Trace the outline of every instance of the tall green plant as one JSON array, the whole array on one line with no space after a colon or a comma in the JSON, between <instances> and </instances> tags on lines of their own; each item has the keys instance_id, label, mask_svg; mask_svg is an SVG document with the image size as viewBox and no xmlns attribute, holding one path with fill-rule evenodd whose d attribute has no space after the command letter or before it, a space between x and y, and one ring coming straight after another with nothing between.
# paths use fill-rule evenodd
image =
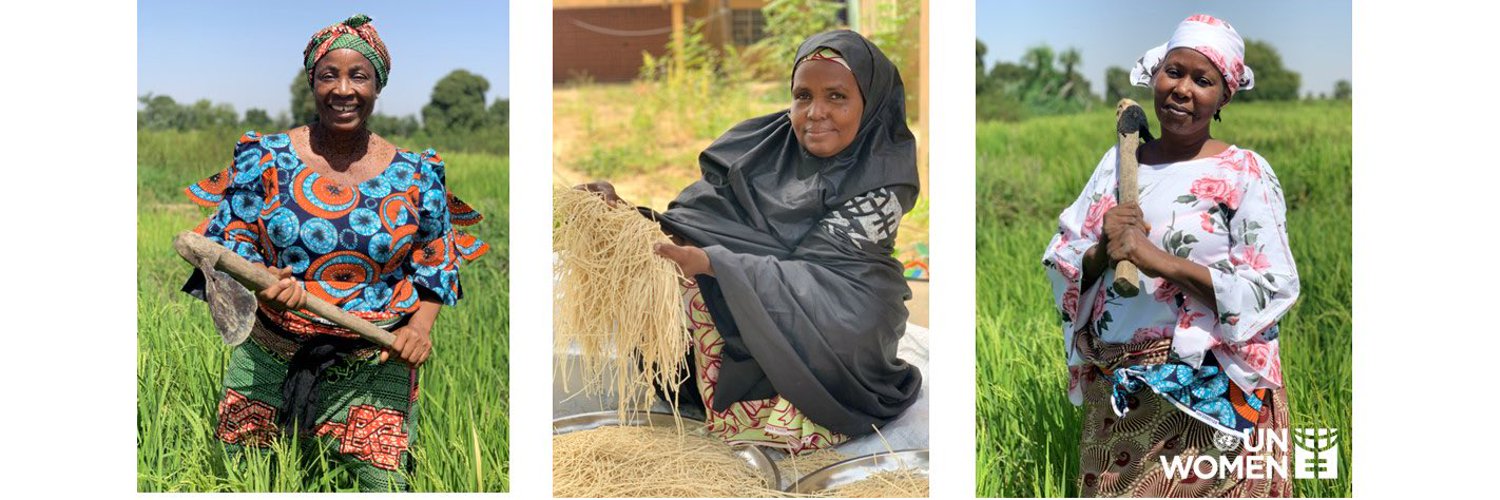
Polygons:
<instances>
[{"instance_id":1,"label":"tall green plant","mask_svg":"<svg viewBox=\"0 0 1500 500\"><path fill-rule=\"evenodd\" d=\"M796 55L796 51L801 42L809 36L840 27L838 14L844 8L841 3L822 0L772 0L762 7L762 13L765 20L767 37L758 43L771 49L772 55L769 62L788 65Z\"/></svg>"},{"instance_id":2,"label":"tall green plant","mask_svg":"<svg viewBox=\"0 0 1500 500\"><path fill-rule=\"evenodd\" d=\"M292 126L311 123L317 120L316 105L307 73L303 70L299 69L294 77L289 88L291 95L291 112Z\"/></svg>"},{"instance_id":3,"label":"tall green plant","mask_svg":"<svg viewBox=\"0 0 1500 500\"><path fill-rule=\"evenodd\" d=\"M230 104L216 104L206 99L201 99L189 105L180 104L168 95L147 94L138 98L139 105L137 127L158 130L191 130L211 128L233 128L239 124L239 116Z\"/></svg>"},{"instance_id":4,"label":"tall green plant","mask_svg":"<svg viewBox=\"0 0 1500 500\"><path fill-rule=\"evenodd\" d=\"M250 108L246 110L244 119L241 122L241 128L248 130L262 131L269 132L275 130L281 130L277 126L276 120L271 117L268 112L263 109L257 108Z\"/></svg>"},{"instance_id":5,"label":"tall green plant","mask_svg":"<svg viewBox=\"0 0 1500 500\"><path fill-rule=\"evenodd\" d=\"M457 69L445 76L436 83L433 89L430 102L422 108L423 124L430 132L439 133L471 131L483 127L488 120L485 101L485 93L489 90L490 84L484 77L462 69Z\"/></svg>"},{"instance_id":6,"label":"tall green plant","mask_svg":"<svg viewBox=\"0 0 1500 500\"><path fill-rule=\"evenodd\" d=\"M908 23L920 16L921 0L888 0L877 4L876 13L880 21L868 37L902 72L903 76L914 75L917 61L913 56L917 55L914 49L919 41L916 37L908 36Z\"/></svg>"},{"instance_id":7,"label":"tall green plant","mask_svg":"<svg viewBox=\"0 0 1500 500\"><path fill-rule=\"evenodd\" d=\"M1253 90L1235 94L1234 99L1240 102L1265 101L1284 101L1297 100L1300 94L1301 74L1285 67L1278 51L1266 41L1247 39L1245 43L1245 65L1250 66L1255 74L1255 85Z\"/></svg>"},{"instance_id":8,"label":"tall green plant","mask_svg":"<svg viewBox=\"0 0 1500 500\"><path fill-rule=\"evenodd\" d=\"M641 80L663 82L675 86L692 83L710 82L718 77L719 55L704 36L705 19L694 22L685 28L681 46L671 41L667 42L665 55L659 58L643 51L643 62L638 75ZM682 62L680 68L675 62L680 58Z\"/></svg>"},{"instance_id":9,"label":"tall green plant","mask_svg":"<svg viewBox=\"0 0 1500 500\"><path fill-rule=\"evenodd\" d=\"M916 48L919 41L917 37L909 36L908 30L910 22L920 16L920 0L888 0L877 4L876 13L880 21L867 37L888 57L901 73L905 87L908 116L914 120L919 111L917 107L920 101L917 93L921 90L918 85L919 59Z\"/></svg>"},{"instance_id":10,"label":"tall green plant","mask_svg":"<svg viewBox=\"0 0 1500 500\"><path fill-rule=\"evenodd\" d=\"M976 112L981 119L1015 121L1028 117L1081 112L1093 109L1098 103L1098 97L1090 92L1090 82L1075 69L1082 64L1082 55L1077 49L1069 48L1060 53L1055 52L1049 45L1042 44L1030 48L1023 55L1019 64L1000 61L982 79L983 85L977 89ZM976 64L983 64L981 58Z\"/></svg>"},{"instance_id":11,"label":"tall green plant","mask_svg":"<svg viewBox=\"0 0 1500 500\"><path fill-rule=\"evenodd\" d=\"M1116 66L1111 66L1106 69L1105 94L1105 104L1113 104L1123 98L1129 98L1142 103L1150 102L1153 98L1152 92L1149 88L1135 86L1130 79L1130 70Z\"/></svg>"}]
</instances>

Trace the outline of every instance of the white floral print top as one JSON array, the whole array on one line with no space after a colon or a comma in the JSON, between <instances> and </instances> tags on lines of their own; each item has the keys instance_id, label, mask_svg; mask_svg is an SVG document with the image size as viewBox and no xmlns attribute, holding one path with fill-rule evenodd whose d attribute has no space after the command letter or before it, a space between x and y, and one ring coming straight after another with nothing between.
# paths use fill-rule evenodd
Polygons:
<instances>
[{"instance_id":1,"label":"white floral print top","mask_svg":"<svg viewBox=\"0 0 1500 500\"><path fill-rule=\"evenodd\" d=\"M1255 152L1232 147L1213 157L1161 165L1139 166L1139 203L1151 229L1148 239L1161 249L1209 268L1217 309L1201 303L1162 278L1141 277L1141 292L1134 297L1121 297L1113 292L1114 269L1107 269L1089 289L1081 289L1083 254L1100 240L1104 213L1117 204L1116 149L1106 152L1079 198L1059 216L1059 231L1042 257L1062 320L1064 342L1070 371L1069 398L1076 404L1082 404L1082 391L1078 384L1085 363L1073 346L1073 333L1091 324L1100 341L1119 344L1171 337L1173 359L1197 368L1211 351L1230 378L1244 390L1279 387L1282 382L1276 323L1297 300L1300 285L1285 229L1285 204L1279 182L1268 163Z\"/></svg>"}]
</instances>

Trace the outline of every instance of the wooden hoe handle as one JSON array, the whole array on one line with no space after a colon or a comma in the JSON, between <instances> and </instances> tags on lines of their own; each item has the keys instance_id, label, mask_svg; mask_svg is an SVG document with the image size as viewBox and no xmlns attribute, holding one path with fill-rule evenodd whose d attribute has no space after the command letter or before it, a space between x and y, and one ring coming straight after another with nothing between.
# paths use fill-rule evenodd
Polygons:
<instances>
[{"instance_id":1,"label":"wooden hoe handle","mask_svg":"<svg viewBox=\"0 0 1500 500\"><path fill-rule=\"evenodd\" d=\"M1117 174L1118 198L1120 204L1137 203L1139 194L1137 149L1140 143L1140 132L1147 127L1145 114L1138 104L1128 99L1122 99L1117 106ZM1138 269L1131 261L1121 260L1116 263L1115 279L1112 285L1116 293L1125 297L1133 297L1139 293L1140 274Z\"/></svg>"},{"instance_id":2,"label":"wooden hoe handle","mask_svg":"<svg viewBox=\"0 0 1500 500\"><path fill-rule=\"evenodd\" d=\"M227 248L195 232L185 231L178 234L173 241L174 248L183 259L206 272L217 270L227 274L253 292L261 291L275 284L279 279L261 266L250 262ZM304 308L337 325L353 331L362 338L385 348L391 347L396 339L394 334L312 295L307 295Z\"/></svg>"}]
</instances>

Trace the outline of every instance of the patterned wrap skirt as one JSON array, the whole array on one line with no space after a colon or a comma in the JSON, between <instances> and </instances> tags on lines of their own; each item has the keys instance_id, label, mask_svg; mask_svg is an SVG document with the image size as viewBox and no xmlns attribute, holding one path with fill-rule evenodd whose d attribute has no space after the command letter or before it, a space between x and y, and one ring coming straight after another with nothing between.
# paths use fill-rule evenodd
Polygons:
<instances>
[{"instance_id":1,"label":"patterned wrap skirt","mask_svg":"<svg viewBox=\"0 0 1500 500\"><path fill-rule=\"evenodd\" d=\"M1265 479L1241 478L1228 474L1204 480L1194 474L1168 476L1161 459L1210 457L1217 463L1221 457L1232 461L1244 451L1240 437L1225 434L1191 415L1168 399L1148 389L1126 395L1125 405L1130 409L1123 417L1117 416L1111 400L1116 385L1111 371L1126 366L1165 363L1172 340L1165 339L1127 344L1106 344L1098 341L1089 330L1075 334L1075 344L1088 364L1082 378L1084 415L1080 448L1079 492L1081 497L1222 497L1263 498L1292 496L1292 481L1282 473ZM1269 391L1252 439L1257 439L1261 430L1280 432L1290 427L1284 387ZM1286 447L1262 445L1253 454L1290 465Z\"/></svg>"},{"instance_id":2,"label":"patterned wrap skirt","mask_svg":"<svg viewBox=\"0 0 1500 500\"><path fill-rule=\"evenodd\" d=\"M408 477L415 466L409 451L416 439L418 386L416 369L395 361L381 363L378 359L378 348L361 350L344 357L322 373L316 403L315 439L303 444L320 447L334 465L353 472L362 491L404 491L409 489ZM266 448L275 439L289 439L278 425L278 413L284 406L282 390L291 357L298 345L296 335L269 324L262 317L257 319L249 340L233 348L224 379L224 396L219 404L216 434L234 457L240 457L244 446ZM304 453L319 451L304 448Z\"/></svg>"},{"instance_id":3,"label":"patterned wrap skirt","mask_svg":"<svg viewBox=\"0 0 1500 500\"><path fill-rule=\"evenodd\" d=\"M708 431L731 444L752 444L780 449L792 455L832 447L848 440L847 436L836 433L811 421L788 401L778 395L768 399L735 402L722 412L713 411L712 405L724 343L696 284L684 286L684 301L688 315L694 363L694 382L704 404ZM767 371L775 367L762 365Z\"/></svg>"}]
</instances>

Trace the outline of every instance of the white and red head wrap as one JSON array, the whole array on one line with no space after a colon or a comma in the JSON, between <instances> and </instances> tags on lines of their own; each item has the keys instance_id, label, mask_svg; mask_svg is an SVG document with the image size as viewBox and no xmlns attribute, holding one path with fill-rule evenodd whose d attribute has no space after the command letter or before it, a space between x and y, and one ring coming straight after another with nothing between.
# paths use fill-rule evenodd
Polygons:
<instances>
[{"instance_id":1,"label":"white and red head wrap","mask_svg":"<svg viewBox=\"0 0 1500 500\"><path fill-rule=\"evenodd\" d=\"M1146 52L1136 63L1131 72L1131 82L1138 86L1150 86L1152 76L1169 51L1178 48L1191 48L1203 54L1219 69L1225 80L1229 97L1238 91L1254 88L1254 73L1244 62L1244 41L1234 28L1226 21L1208 15L1198 14L1189 17L1178 25L1169 41Z\"/></svg>"},{"instance_id":2,"label":"white and red head wrap","mask_svg":"<svg viewBox=\"0 0 1500 500\"><path fill-rule=\"evenodd\" d=\"M852 71L848 63L839 52L830 48L824 47L816 50L809 54L805 57L798 61L794 67L811 60L820 60L834 62Z\"/></svg>"}]
</instances>

